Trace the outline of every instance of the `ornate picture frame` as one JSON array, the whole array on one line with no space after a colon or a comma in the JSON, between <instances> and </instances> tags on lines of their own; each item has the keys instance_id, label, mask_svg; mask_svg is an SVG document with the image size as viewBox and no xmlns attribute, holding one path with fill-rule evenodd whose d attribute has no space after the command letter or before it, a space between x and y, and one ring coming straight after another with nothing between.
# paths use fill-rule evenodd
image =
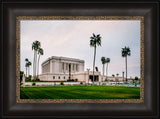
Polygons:
<instances>
[{"instance_id":1,"label":"ornate picture frame","mask_svg":"<svg viewBox=\"0 0 160 119\"><path fill-rule=\"evenodd\" d=\"M3 38L2 42L3 46L3 68L2 66L3 74L3 88L2 92L3 98L3 112L2 116L5 117L25 116L26 114L28 117L37 116L50 116L54 117L61 116L70 116L132 116L140 116L144 115L146 116L158 117L158 78L159 64L158 60L159 58L157 54L159 53L158 48L158 25L157 27L158 19L157 15L158 11L158 1L149 4L145 3L128 3L122 2L124 3L98 2L87 2L73 2L64 3L66 2L59 3L54 1L46 2L45 6L41 3L37 2L35 6L35 1L25 3L25 1L12 3L9 1L5 1L7 2L2 2L3 14ZM19 20L24 18L26 19L30 19L34 18L39 19L53 19L52 15L53 16L58 16L57 19L66 18L69 16L74 19L89 18L86 16L98 16L97 19L103 18L103 16L111 16L108 18L112 19L116 18L117 19L141 19L141 75L142 79L141 98L139 101L135 100L103 100L98 103L100 101L94 100L89 101L83 100L47 100L47 102L40 100L20 100L19 95L19 84L17 83L19 78L19 63L20 51L19 38Z\"/></svg>"}]
</instances>

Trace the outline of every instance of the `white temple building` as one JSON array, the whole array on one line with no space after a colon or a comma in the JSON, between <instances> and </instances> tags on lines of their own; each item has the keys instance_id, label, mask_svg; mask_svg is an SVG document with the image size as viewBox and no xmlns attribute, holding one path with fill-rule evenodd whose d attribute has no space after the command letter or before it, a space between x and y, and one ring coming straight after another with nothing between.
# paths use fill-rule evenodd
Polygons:
<instances>
[{"instance_id":1,"label":"white temple building","mask_svg":"<svg viewBox=\"0 0 160 119\"><path fill-rule=\"evenodd\" d=\"M41 68L42 66L42 73L39 77L41 81L67 81L68 78L69 80L69 75L70 77L70 79L78 79L78 81L86 82L93 81L93 71L84 71L84 69L85 61L83 60L72 58L62 57L52 56L42 63ZM102 77L101 72L96 72L96 71L94 72L95 82L104 80L103 75ZM107 79L114 80L115 80L115 77L109 76L108 75ZM125 78L120 77L116 77L120 80L122 80ZM70 72L70 75L69 74Z\"/></svg>"}]
</instances>

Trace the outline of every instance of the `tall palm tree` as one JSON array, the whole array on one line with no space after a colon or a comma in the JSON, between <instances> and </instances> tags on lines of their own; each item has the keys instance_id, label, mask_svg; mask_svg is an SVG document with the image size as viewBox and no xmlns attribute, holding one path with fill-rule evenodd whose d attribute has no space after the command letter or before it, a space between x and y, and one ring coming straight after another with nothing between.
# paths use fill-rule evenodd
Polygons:
<instances>
[{"instance_id":1,"label":"tall palm tree","mask_svg":"<svg viewBox=\"0 0 160 119\"><path fill-rule=\"evenodd\" d=\"M29 60L28 62L28 75L30 75L30 67L32 64Z\"/></svg>"},{"instance_id":2,"label":"tall palm tree","mask_svg":"<svg viewBox=\"0 0 160 119\"><path fill-rule=\"evenodd\" d=\"M107 63L106 70L106 79L108 75L108 63L110 63L110 58L106 58L106 61L105 62Z\"/></svg>"},{"instance_id":3,"label":"tall palm tree","mask_svg":"<svg viewBox=\"0 0 160 119\"><path fill-rule=\"evenodd\" d=\"M122 57L126 58L125 59L126 69L126 83L127 81L127 56L130 56L131 55L131 51L130 48L125 46L124 49L123 47L121 53L122 51Z\"/></svg>"},{"instance_id":4,"label":"tall palm tree","mask_svg":"<svg viewBox=\"0 0 160 119\"><path fill-rule=\"evenodd\" d=\"M94 83L94 77L95 79L94 74L95 64L96 52L96 48L97 46L101 46L101 39L100 34L96 35L93 33L93 36L90 37L91 41L90 39L90 46L93 47L94 47L94 54L93 67L93 85Z\"/></svg>"},{"instance_id":5,"label":"tall palm tree","mask_svg":"<svg viewBox=\"0 0 160 119\"><path fill-rule=\"evenodd\" d=\"M103 79L104 77L104 66L106 62L106 61L105 57L101 57L101 61L103 65ZM102 81L103 81L103 80L102 79Z\"/></svg>"},{"instance_id":6,"label":"tall palm tree","mask_svg":"<svg viewBox=\"0 0 160 119\"><path fill-rule=\"evenodd\" d=\"M27 78L27 73L28 61L29 61L27 57L25 60L26 64L25 62L26 72L26 76Z\"/></svg>"},{"instance_id":7,"label":"tall palm tree","mask_svg":"<svg viewBox=\"0 0 160 119\"><path fill-rule=\"evenodd\" d=\"M96 68L96 72L98 72L98 67L96 65L95 70Z\"/></svg>"},{"instance_id":8,"label":"tall palm tree","mask_svg":"<svg viewBox=\"0 0 160 119\"><path fill-rule=\"evenodd\" d=\"M118 72L117 75L116 73L117 77L119 76Z\"/></svg>"},{"instance_id":9,"label":"tall palm tree","mask_svg":"<svg viewBox=\"0 0 160 119\"><path fill-rule=\"evenodd\" d=\"M116 76L117 74L116 83L117 86L117 82L120 80L118 78L119 74L117 72Z\"/></svg>"},{"instance_id":10,"label":"tall palm tree","mask_svg":"<svg viewBox=\"0 0 160 119\"><path fill-rule=\"evenodd\" d=\"M41 48L39 48L38 51L39 57L38 58L37 71L37 78L39 74L39 63L40 55L43 55L44 53L43 49Z\"/></svg>"},{"instance_id":11,"label":"tall palm tree","mask_svg":"<svg viewBox=\"0 0 160 119\"><path fill-rule=\"evenodd\" d=\"M112 73L112 77L115 77L114 73L113 75Z\"/></svg>"},{"instance_id":12,"label":"tall palm tree","mask_svg":"<svg viewBox=\"0 0 160 119\"><path fill-rule=\"evenodd\" d=\"M32 44L32 50L34 50L34 55L33 68L33 78L37 77L36 76L36 66L37 62L36 64L37 60L37 52L39 48L41 45L39 41L34 41Z\"/></svg>"},{"instance_id":13,"label":"tall palm tree","mask_svg":"<svg viewBox=\"0 0 160 119\"><path fill-rule=\"evenodd\" d=\"M71 78L71 64L69 64L69 81Z\"/></svg>"}]
</instances>

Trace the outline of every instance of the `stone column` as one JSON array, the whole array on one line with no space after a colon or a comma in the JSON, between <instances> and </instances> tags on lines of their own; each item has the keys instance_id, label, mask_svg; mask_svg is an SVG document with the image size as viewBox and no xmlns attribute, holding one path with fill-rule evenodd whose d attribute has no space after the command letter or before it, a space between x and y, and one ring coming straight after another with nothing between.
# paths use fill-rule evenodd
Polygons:
<instances>
[{"instance_id":1,"label":"stone column","mask_svg":"<svg viewBox=\"0 0 160 119\"><path fill-rule=\"evenodd\" d=\"M64 63L64 72L66 72L66 63Z\"/></svg>"}]
</instances>

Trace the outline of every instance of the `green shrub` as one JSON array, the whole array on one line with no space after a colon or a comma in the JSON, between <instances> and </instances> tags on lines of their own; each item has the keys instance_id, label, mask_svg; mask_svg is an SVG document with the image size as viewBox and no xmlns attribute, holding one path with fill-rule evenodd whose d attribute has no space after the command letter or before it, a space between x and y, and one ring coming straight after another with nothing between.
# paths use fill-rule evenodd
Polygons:
<instances>
[{"instance_id":1,"label":"green shrub","mask_svg":"<svg viewBox=\"0 0 160 119\"><path fill-rule=\"evenodd\" d=\"M74 82L74 79L67 79L68 82Z\"/></svg>"},{"instance_id":2,"label":"green shrub","mask_svg":"<svg viewBox=\"0 0 160 119\"><path fill-rule=\"evenodd\" d=\"M83 85L83 82L80 82L81 85Z\"/></svg>"},{"instance_id":3,"label":"green shrub","mask_svg":"<svg viewBox=\"0 0 160 119\"><path fill-rule=\"evenodd\" d=\"M31 78L30 80L27 76L25 80L26 81L31 81Z\"/></svg>"},{"instance_id":4,"label":"green shrub","mask_svg":"<svg viewBox=\"0 0 160 119\"><path fill-rule=\"evenodd\" d=\"M104 83L102 83L102 85L107 85Z\"/></svg>"},{"instance_id":5,"label":"green shrub","mask_svg":"<svg viewBox=\"0 0 160 119\"><path fill-rule=\"evenodd\" d=\"M20 71L20 85L23 85L21 83L22 81L24 72L22 71Z\"/></svg>"},{"instance_id":6,"label":"green shrub","mask_svg":"<svg viewBox=\"0 0 160 119\"><path fill-rule=\"evenodd\" d=\"M41 80L37 77L38 78L34 78L33 81L39 81Z\"/></svg>"},{"instance_id":7,"label":"green shrub","mask_svg":"<svg viewBox=\"0 0 160 119\"><path fill-rule=\"evenodd\" d=\"M75 82L79 81L77 80L79 79L75 79Z\"/></svg>"},{"instance_id":8,"label":"green shrub","mask_svg":"<svg viewBox=\"0 0 160 119\"><path fill-rule=\"evenodd\" d=\"M23 85L22 81L21 83L20 81L20 86Z\"/></svg>"},{"instance_id":9,"label":"green shrub","mask_svg":"<svg viewBox=\"0 0 160 119\"><path fill-rule=\"evenodd\" d=\"M25 78L25 81L31 81L31 75L29 75L29 76Z\"/></svg>"},{"instance_id":10,"label":"green shrub","mask_svg":"<svg viewBox=\"0 0 160 119\"><path fill-rule=\"evenodd\" d=\"M61 82L60 85L64 85L64 82Z\"/></svg>"},{"instance_id":11,"label":"green shrub","mask_svg":"<svg viewBox=\"0 0 160 119\"><path fill-rule=\"evenodd\" d=\"M32 82L32 86L35 86L37 84L34 82Z\"/></svg>"}]
</instances>

